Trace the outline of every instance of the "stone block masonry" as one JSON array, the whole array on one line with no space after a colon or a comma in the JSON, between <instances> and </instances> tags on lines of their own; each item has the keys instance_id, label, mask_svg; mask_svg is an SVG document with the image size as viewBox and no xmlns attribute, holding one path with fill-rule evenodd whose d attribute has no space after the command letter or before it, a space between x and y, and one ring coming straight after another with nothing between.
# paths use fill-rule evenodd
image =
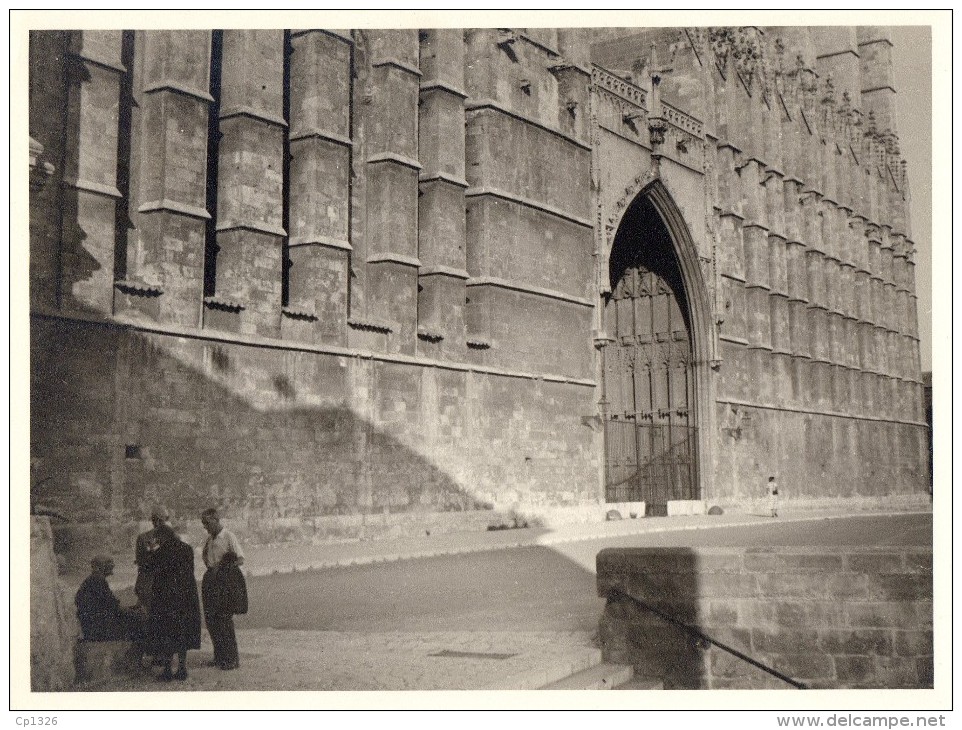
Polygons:
<instances>
[{"instance_id":1,"label":"stone block masonry","mask_svg":"<svg viewBox=\"0 0 962 730\"><path fill-rule=\"evenodd\" d=\"M64 72L59 85L67 87L65 128L73 132L63 143L63 190L61 202L61 232L59 256L59 301L65 308L108 313L112 309L117 201L122 197L117 185L117 168L121 79L127 70L121 63L122 35L120 31L86 31L69 35L64 53Z\"/></svg>"},{"instance_id":2,"label":"stone block masonry","mask_svg":"<svg viewBox=\"0 0 962 730\"><path fill-rule=\"evenodd\" d=\"M210 31L148 31L128 36L125 51L134 65L129 76L129 107L122 123L129 168L126 176L126 216L130 223L118 229L126 237L118 243L119 253L125 253L124 272L118 272L115 307L118 312L130 310L183 326L196 326L200 317L199 302L203 294L206 229L210 218L206 206L209 113L211 102L209 72L211 46ZM144 49L141 55L130 53L134 45Z\"/></svg>"},{"instance_id":3,"label":"stone block masonry","mask_svg":"<svg viewBox=\"0 0 962 730\"><path fill-rule=\"evenodd\" d=\"M810 688L929 688L933 687L932 550L924 548L799 548L775 547L759 549L729 548L672 549L606 549L597 556L598 594L609 598L600 627L604 661L634 664L636 676L664 678L666 688L707 689L788 689L791 685L717 646L700 644L682 629L662 617L666 615ZM613 588L659 611L661 616L620 595L612 594Z\"/></svg>"},{"instance_id":4,"label":"stone block masonry","mask_svg":"<svg viewBox=\"0 0 962 730\"><path fill-rule=\"evenodd\" d=\"M376 522L359 531L350 525L365 515L404 517L428 530L483 529L518 501L544 508L593 503L594 432L579 414L591 413L591 386L473 367L433 367L412 359L372 358L308 348L277 347L273 342L149 333L130 327L45 319L34 323L35 382L52 382L37 390L32 413L37 474L48 478L50 505L85 525L132 525L156 502L170 504L177 519L189 523L209 504L221 504L244 539L260 543L368 536ZM436 513L462 513L462 521L430 519ZM93 547L84 542L72 563L80 564ZM126 550L129 534L116 530L117 549ZM62 355L55 363L42 355L54 349ZM383 521L382 537L398 531ZM82 383L82 397L72 390Z\"/></svg>"},{"instance_id":5,"label":"stone block masonry","mask_svg":"<svg viewBox=\"0 0 962 730\"><path fill-rule=\"evenodd\" d=\"M422 30L420 49L421 71L418 126L419 155L423 166L419 176L418 222L418 253L421 265L418 280L418 352L429 356L455 360L465 347L465 282L468 278L465 255L466 247L465 178L464 41L462 31L456 30Z\"/></svg>"},{"instance_id":6,"label":"stone block masonry","mask_svg":"<svg viewBox=\"0 0 962 730\"><path fill-rule=\"evenodd\" d=\"M778 473L789 499L874 499L927 493L909 198L892 111L891 53L880 29L409 29L36 31L30 38L30 131L54 172L30 197L32 451L46 490L77 526L57 544L81 547L100 534L122 535L158 499L182 516L218 502L259 542L385 535L420 522L469 529L487 525L484 514L517 505L577 510L611 500L654 503L655 494L728 505L753 502L761 474ZM633 449L614 454L605 422L617 388L637 392L619 430L638 428ZM662 274L661 283L616 288L642 257ZM619 329L606 331L616 289ZM609 493L606 474L631 477Z\"/></svg>"},{"instance_id":7,"label":"stone block masonry","mask_svg":"<svg viewBox=\"0 0 962 730\"><path fill-rule=\"evenodd\" d=\"M706 163L697 167L704 178L705 197L685 212L688 227L708 220L705 239L714 241L714 270L707 274L714 297L718 344L712 415L700 424L711 423L714 458L702 457L703 493L718 500L744 503L763 473L793 474L797 495L848 496L926 492L931 475L916 453L924 438L917 333L908 211L909 196L898 148L889 39L882 28L711 28L707 29L629 29L596 32L593 60L642 88L595 85L600 115L616 96L624 119L634 118L637 97L649 87L648 71L640 75L631 60L647 58L652 43L673 68L661 81L661 95L677 107L702 114ZM644 131L605 116L596 167L611 192L602 185L601 209L616 230L624 198L641 192L645 174L632 179L628 168L648 165ZM680 172L662 160L660 175L681 200ZM634 165L612 162L612 149ZM703 144L696 134L688 146ZM602 236L601 255L609 240Z\"/></svg>"},{"instance_id":8,"label":"stone block masonry","mask_svg":"<svg viewBox=\"0 0 962 730\"><path fill-rule=\"evenodd\" d=\"M280 312L282 301L282 246L286 233L282 226L283 170L284 136L288 125L283 117L284 31L249 31L224 31L222 44L219 115L218 182L216 221L216 277L213 296L208 302L207 311L221 311L205 319L205 325L243 333L277 337L280 332Z\"/></svg>"},{"instance_id":9,"label":"stone block masonry","mask_svg":"<svg viewBox=\"0 0 962 730\"><path fill-rule=\"evenodd\" d=\"M352 151L351 104L353 47L350 39L318 30L291 31L289 83L290 162L288 184L289 205L288 272L288 295L281 328L286 339L341 345L347 344L343 325L348 313L349 266L352 248L350 241L350 203Z\"/></svg>"}]
</instances>

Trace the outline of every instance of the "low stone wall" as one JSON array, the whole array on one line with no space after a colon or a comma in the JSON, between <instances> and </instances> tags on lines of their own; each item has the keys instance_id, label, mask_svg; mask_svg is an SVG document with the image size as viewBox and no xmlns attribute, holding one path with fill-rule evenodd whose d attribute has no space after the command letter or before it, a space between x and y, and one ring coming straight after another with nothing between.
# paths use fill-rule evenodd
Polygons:
<instances>
[{"instance_id":1,"label":"low stone wall","mask_svg":"<svg viewBox=\"0 0 962 730\"><path fill-rule=\"evenodd\" d=\"M66 690L74 684L75 677L74 660L74 649L79 634L79 630L72 604L58 576L58 567L53 546L53 538L48 517L31 517L30 636L31 686L35 692Z\"/></svg>"},{"instance_id":2,"label":"low stone wall","mask_svg":"<svg viewBox=\"0 0 962 730\"><path fill-rule=\"evenodd\" d=\"M605 662L633 664L637 676L662 679L666 688L691 689L756 688L791 688L789 684L685 631L662 616L671 617L811 688L929 688L933 686L932 549L833 547L605 549L597 557L598 594L609 597L599 628ZM619 593L641 600L661 616Z\"/></svg>"}]
</instances>

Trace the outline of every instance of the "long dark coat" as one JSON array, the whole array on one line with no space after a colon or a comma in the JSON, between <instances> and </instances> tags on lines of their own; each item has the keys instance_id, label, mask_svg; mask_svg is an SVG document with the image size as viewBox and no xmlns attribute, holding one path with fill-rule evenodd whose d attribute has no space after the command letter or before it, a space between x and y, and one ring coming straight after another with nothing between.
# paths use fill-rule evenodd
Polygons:
<instances>
[{"instance_id":1,"label":"long dark coat","mask_svg":"<svg viewBox=\"0 0 962 730\"><path fill-rule=\"evenodd\" d=\"M201 627L200 604L194 572L194 552L191 546L176 538L165 543L147 557L144 566L151 577L152 591L148 631L153 651L159 654L180 652L200 648Z\"/></svg>"},{"instance_id":2,"label":"long dark coat","mask_svg":"<svg viewBox=\"0 0 962 730\"><path fill-rule=\"evenodd\" d=\"M152 529L137 535L135 546L135 559L138 569L135 587L135 594L144 610L149 613L151 592L151 574L147 572L145 564L150 554L149 545L155 538L156 531Z\"/></svg>"},{"instance_id":3,"label":"long dark coat","mask_svg":"<svg viewBox=\"0 0 962 730\"><path fill-rule=\"evenodd\" d=\"M205 615L211 616L241 614L248 613L248 596L245 577L236 563L236 557L229 553L219 566L209 569L203 577L202 588Z\"/></svg>"}]
</instances>

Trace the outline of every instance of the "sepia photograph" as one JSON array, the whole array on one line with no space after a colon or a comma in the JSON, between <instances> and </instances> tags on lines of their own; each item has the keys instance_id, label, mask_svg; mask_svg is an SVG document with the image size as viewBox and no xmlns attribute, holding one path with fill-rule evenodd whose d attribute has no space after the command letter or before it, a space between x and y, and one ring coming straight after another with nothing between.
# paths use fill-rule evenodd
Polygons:
<instances>
[{"instance_id":1,"label":"sepia photograph","mask_svg":"<svg viewBox=\"0 0 962 730\"><path fill-rule=\"evenodd\" d=\"M933 258L945 270L952 251L945 192L933 203L933 133L947 150L951 12L329 11L11 12L12 106L28 109L11 133L12 232L12 395L12 420L11 569L11 686L11 709L469 708L720 709L807 712L848 708L933 713L951 704L951 478L947 435L950 380L949 330L933 316Z\"/></svg>"}]
</instances>

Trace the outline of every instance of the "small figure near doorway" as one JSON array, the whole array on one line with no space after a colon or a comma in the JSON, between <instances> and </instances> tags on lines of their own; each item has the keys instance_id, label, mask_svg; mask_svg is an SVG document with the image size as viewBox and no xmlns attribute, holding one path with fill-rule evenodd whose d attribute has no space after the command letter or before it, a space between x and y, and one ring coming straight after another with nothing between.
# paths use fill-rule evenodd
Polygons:
<instances>
[{"instance_id":1,"label":"small figure near doorway","mask_svg":"<svg viewBox=\"0 0 962 730\"><path fill-rule=\"evenodd\" d=\"M775 476L769 476L767 488L768 490L769 504L771 512L771 517L775 518L777 517L778 487Z\"/></svg>"}]
</instances>

